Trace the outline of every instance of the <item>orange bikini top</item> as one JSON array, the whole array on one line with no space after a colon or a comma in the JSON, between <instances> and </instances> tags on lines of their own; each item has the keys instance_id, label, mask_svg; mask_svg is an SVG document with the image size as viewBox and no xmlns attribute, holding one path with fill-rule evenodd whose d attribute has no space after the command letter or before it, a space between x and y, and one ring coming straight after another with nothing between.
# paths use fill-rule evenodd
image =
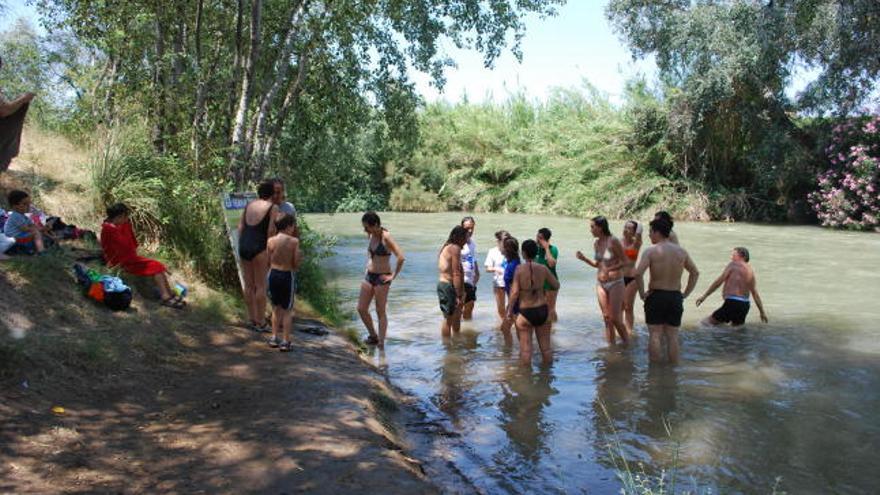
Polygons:
<instances>
[{"instance_id":1,"label":"orange bikini top","mask_svg":"<svg viewBox=\"0 0 880 495\"><path fill-rule=\"evenodd\" d=\"M627 248L629 249L624 249L624 254L633 261L636 261L638 257L638 249L634 248Z\"/></svg>"}]
</instances>

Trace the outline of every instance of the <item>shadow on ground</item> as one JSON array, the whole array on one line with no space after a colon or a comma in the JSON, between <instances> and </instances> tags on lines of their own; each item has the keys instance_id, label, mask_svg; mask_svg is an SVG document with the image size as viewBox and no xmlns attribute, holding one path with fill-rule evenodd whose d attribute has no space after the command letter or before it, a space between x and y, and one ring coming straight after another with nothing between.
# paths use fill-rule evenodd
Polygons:
<instances>
[{"instance_id":1,"label":"shadow on ground","mask_svg":"<svg viewBox=\"0 0 880 495\"><path fill-rule=\"evenodd\" d=\"M244 493L340 493L361 490L401 493L434 493L418 462L407 456L391 422L377 419L394 413L395 406L377 375L366 366L344 339L333 334L324 337L295 332L295 349L287 354L272 350L251 331L229 325L217 312L218 302L193 296L193 307L179 313L138 297L128 313L112 313L82 297L68 273L68 257L59 255L22 259L0 265L0 398L0 492L21 493L169 492ZM53 406L64 407L64 413L52 413Z\"/></svg>"}]
</instances>

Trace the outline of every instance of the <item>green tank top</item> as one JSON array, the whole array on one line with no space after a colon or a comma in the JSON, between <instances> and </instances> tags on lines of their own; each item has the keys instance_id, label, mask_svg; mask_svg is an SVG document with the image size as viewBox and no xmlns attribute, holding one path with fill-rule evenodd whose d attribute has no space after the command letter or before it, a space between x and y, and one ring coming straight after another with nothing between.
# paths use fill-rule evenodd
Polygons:
<instances>
[{"instance_id":1,"label":"green tank top","mask_svg":"<svg viewBox=\"0 0 880 495\"><path fill-rule=\"evenodd\" d=\"M536 262L543 265L548 267L552 274L558 279L557 271L556 270L556 266L550 267L547 262L545 250L539 246L537 255L535 259ZM550 245L549 249L554 259L558 261L558 249L555 245ZM545 282L544 289L545 291L552 290L551 286Z\"/></svg>"}]
</instances>

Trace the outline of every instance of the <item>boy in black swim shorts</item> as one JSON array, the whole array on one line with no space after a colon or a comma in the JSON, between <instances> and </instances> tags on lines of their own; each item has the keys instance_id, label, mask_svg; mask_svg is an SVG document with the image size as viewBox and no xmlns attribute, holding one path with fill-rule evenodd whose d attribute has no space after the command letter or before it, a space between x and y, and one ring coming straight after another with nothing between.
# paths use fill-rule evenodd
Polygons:
<instances>
[{"instance_id":1,"label":"boy in black swim shorts","mask_svg":"<svg viewBox=\"0 0 880 495\"><path fill-rule=\"evenodd\" d=\"M273 308L272 319L272 336L268 342L271 348L277 347L284 352L289 351L291 347L291 332L294 302L295 298L295 275L301 260L295 217L285 214L275 222L278 233L268 241L268 251L271 268L268 277L267 290L269 300ZM279 331L283 336L281 340L278 336Z\"/></svg>"}]
</instances>

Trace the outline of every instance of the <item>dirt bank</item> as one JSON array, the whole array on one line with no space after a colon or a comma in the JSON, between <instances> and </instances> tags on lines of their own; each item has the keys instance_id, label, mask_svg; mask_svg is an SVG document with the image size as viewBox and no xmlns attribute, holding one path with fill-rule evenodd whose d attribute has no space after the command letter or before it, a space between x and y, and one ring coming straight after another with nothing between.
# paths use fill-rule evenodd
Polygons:
<instances>
[{"instance_id":1,"label":"dirt bank","mask_svg":"<svg viewBox=\"0 0 880 495\"><path fill-rule=\"evenodd\" d=\"M386 493L433 493L438 491L422 472L420 463L407 455L405 444L397 434L395 395L342 338L332 334L325 337L296 333L296 346L289 355L270 350L248 330L223 326L199 329L188 346L190 354L172 366L145 369L133 364L107 377L95 376L95 385L83 388L58 376L45 380L38 369L9 378L0 391L0 493L72 493L99 492L142 493L348 493L364 490ZM53 414L52 406L64 406L64 414Z\"/></svg>"}]
</instances>

